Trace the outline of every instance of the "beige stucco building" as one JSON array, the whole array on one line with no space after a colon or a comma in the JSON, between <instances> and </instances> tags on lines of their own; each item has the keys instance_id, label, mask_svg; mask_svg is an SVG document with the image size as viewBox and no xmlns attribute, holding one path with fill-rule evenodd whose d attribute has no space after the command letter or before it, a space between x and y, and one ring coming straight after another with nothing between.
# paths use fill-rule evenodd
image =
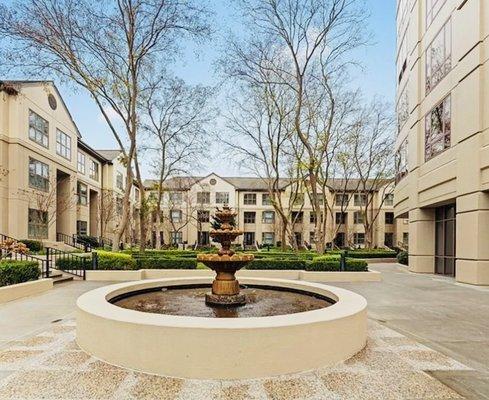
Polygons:
<instances>
[{"instance_id":1,"label":"beige stucco building","mask_svg":"<svg viewBox=\"0 0 489 400\"><path fill-rule=\"evenodd\" d=\"M46 243L63 242L65 238L76 234L112 238L117 225L117 207L109 226L102 224L107 201L103 201L107 192L116 200L124 194L124 189L117 186L120 174L125 183L125 169L119 158L120 151L97 151L82 141L80 133L55 85L49 81L9 81L0 83L0 233L19 239L41 239ZM133 188L133 199L137 196L137 189Z\"/></svg>"},{"instance_id":2,"label":"beige stucco building","mask_svg":"<svg viewBox=\"0 0 489 400\"><path fill-rule=\"evenodd\" d=\"M398 83L397 107L399 126L397 142L397 185L395 191L395 216L409 217L409 267L413 272L434 273L455 276L457 281L475 284L489 284L489 107L489 67L487 62L489 25L489 4L484 0L399 0L398 4L397 25L398 47L397 61Z\"/></svg>"},{"instance_id":3,"label":"beige stucco building","mask_svg":"<svg viewBox=\"0 0 489 400\"><path fill-rule=\"evenodd\" d=\"M159 225L153 214L151 226L151 241L154 243L158 234L162 243L166 243L209 244L210 223L216 207L228 204L237 211L237 225L244 233L240 242L246 246L267 244L276 245L281 239L280 219L271 203L267 186L262 179L246 177L222 177L214 173L204 177L178 177L168 180L165 184L165 190L162 201L162 214ZM329 204L335 204L331 212L327 213L327 241L336 243L339 247L363 247L365 242L365 234L364 227L360 219L361 207L358 202L361 198L357 192L353 190L347 193L348 203L343 207L335 203L334 194L330 194ZM384 201L380 201L380 195L376 194L372 203L372 213L377 216L372 231L373 245L379 247L396 247L400 242L407 241L407 221L394 218L392 197L389 193ZM314 244L314 215L307 193L302 193L301 200L290 207L290 212L298 213L293 228L297 243L304 245ZM289 204L288 199L291 195L291 186L289 181L284 179L281 185L282 204ZM145 182L149 197L156 198L155 181L149 180Z\"/></svg>"}]
</instances>

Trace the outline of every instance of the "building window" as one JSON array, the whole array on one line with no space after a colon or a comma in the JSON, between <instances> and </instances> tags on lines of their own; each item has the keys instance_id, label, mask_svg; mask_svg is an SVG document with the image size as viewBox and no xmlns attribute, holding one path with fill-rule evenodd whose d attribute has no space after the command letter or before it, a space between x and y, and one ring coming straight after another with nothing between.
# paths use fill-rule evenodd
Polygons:
<instances>
[{"instance_id":1,"label":"building window","mask_svg":"<svg viewBox=\"0 0 489 400\"><path fill-rule=\"evenodd\" d=\"M404 232L403 235L403 242L404 246L407 246L409 242L409 234L408 232Z\"/></svg>"},{"instance_id":2,"label":"building window","mask_svg":"<svg viewBox=\"0 0 489 400\"><path fill-rule=\"evenodd\" d=\"M77 182L77 188L78 204L81 205L87 205L88 203L88 189L87 185L81 182Z\"/></svg>"},{"instance_id":3,"label":"building window","mask_svg":"<svg viewBox=\"0 0 489 400\"><path fill-rule=\"evenodd\" d=\"M437 35L428 47L426 51L426 77L425 81L426 95L451 71L451 21L449 20Z\"/></svg>"},{"instance_id":4,"label":"building window","mask_svg":"<svg viewBox=\"0 0 489 400\"><path fill-rule=\"evenodd\" d=\"M310 244L313 244L315 241L315 233L314 231L310 231L309 234L309 238Z\"/></svg>"},{"instance_id":5,"label":"building window","mask_svg":"<svg viewBox=\"0 0 489 400\"><path fill-rule=\"evenodd\" d=\"M409 107L408 86L407 82L399 97L396 109L398 125L398 134L409 119Z\"/></svg>"},{"instance_id":6,"label":"building window","mask_svg":"<svg viewBox=\"0 0 489 400\"><path fill-rule=\"evenodd\" d=\"M271 197L270 194L267 193L263 193L262 196L262 205L267 206L272 205Z\"/></svg>"},{"instance_id":7,"label":"building window","mask_svg":"<svg viewBox=\"0 0 489 400\"><path fill-rule=\"evenodd\" d=\"M58 128L56 138L56 150L57 154L68 160L71 160L71 137L60 130Z\"/></svg>"},{"instance_id":8,"label":"building window","mask_svg":"<svg viewBox=\"0 0 489 400\"><path fill-rule=\"evenodd\" d=\"M28 237L33 238L44 239L48 237L48 212L29 208L28 211Z\"/></svg>"},{"instance_id":9,"label":"building window","mask_svg":"<svg viewBox=\"0 0 489 400\"><path fill-rule=\"evenodd\" d=\"M335 215L335 220L336 224L340 225L341 224L346 224L347 217L347 213L342 212L344 213L337 212Z\"/></svg>"},{"instance_id":10,"label":"building window","mask_svg":"<svg viewBox=\"0 0 489 400\"><path fill-rule=\"evenodd\" d=\"M302 223L303 221L303 212L301 211L299 212L292 212L291 216L292 218L292 223Z\"/></svg>"},{"instance_id":11,"label":"building window","mask_svg":"<svg viewBox=\"0 0 489 400\"><path fill-rule=\"evenodd\" d=\"M183 195L182 192L170 192L169 195L169 200L171 204L181 204L183 199Z\"/></svg>"},{"instance_id":12,"label":"building window","mask_svg":"<svg viewBox=\"0 0 489 400\"><path fill-rule=\"evenodd\" d=\"M354 197L354 206L365 206L367 203L367 195L365 194L355 194Z\"/></svg>"},{"instance_id":13,"label":"building window","mask_svg":"<svg viewBox=\"0 0 489 400\"><path fill-rule=\"evenodd\" d=\"M38 189L45 191L49 191L49 166L42 162L36 160L32 158L29 158L29 185L31 188Z\"/></svg>"},{"instance_id":14,"label":"building window","mask_svg":"<svg viewBox=\"0 0 489 400\"><path fill-rule=\"evenodd\" d=\"M392 212L386 212L385 215L385 224L391 225L394 224L394 213Z\"/></svg>"},{"instance_id":15,"label":"building window","mask_svg":"<svg viewBox=\"0 0 489 400\"><path fill-rule=\"evenodd\" d=\"M354 212L354 224L362 224L364 223L364 219L363 214L364 213L356 211L358 212Z\"/></svg>"},{"instance_id":16,"label":"building window","mask_svg":"<svg viewBox=\"0 0 489 400\"><path fill-rule=\"evenodd\" d=\"M335 197L335 205L343 207L347 206L349 202L349 196L346 194L336 194Z\"/></svg>"},{"instance_id":17,"label":"building window","mask_svg":"<svg viewBox=\"0 0 489 400\"><path fill-rule=\"evenodd\" d=\"M77 234L80 235L87 235L88 230L87 229L87 221L78 220L77 223Z\"/></svg>"},{"instance_id":18,"label":"building window","mask_svg":"<svg viewBox=\"0 0 489 400\"><path fill-rule=\"evenodd\" d=\"M396 153L395 159L396 173L396 183L400 182L408 173L408 141L406 138L399 147Z\"/></svg>"},{"instance_id":19,"label":"building window","mask_svg":"<svg viewBox=\"0 0 489 400\"><path fill-rule=\"evenodd\" d=\"M391 232L386 232L384 236L384 245L390 248L392 248L394 245L394 234Z\"/></svg>"},{"instance_id":20,"label":"building window","mask_svg":"<svg viewBox=\"0 0 489 400\"><path fill-rule=\"evenodd\" d=\"M451 146L451 97L449 95L429 112L425 119L425 161L427 161Z\"/></svg>"},{"instance_id":21,"label":"building window","mask_svg":"<svg viewBox=\"0 0 489 400\"><path fill-rule=\"evenodd\" d=\"M197 213L198 222L205 223L206 223L210 221L210 212L208 211L202 210L198 210Z\"/></svg>"},{"instance_id":22,"label":"building window","mask_svg":"<svg viewBox=\"0 0 489 400\"><path fill-rule=\"evenodd\" d=\"M29 110L29 138L33 141L37 143L46 148L48 148L49 144L49 122L31 110Z\"/></svg>"},{"instance_id":23,"label":"building window","mask_svg":"<svg viewBox=\"0 0 489 400\"><path fill-rule=\"evenodd\" d=\"M262 244L269 245L274 245L275 239L275 234L272 232L263 232L262 235Z\"/></svg>"},{"instance_id":24,"label":"building window","mask_svg":"<svg viewBox=\"0 0 489 400\"><path fill-rule=\"evenodd\" d=\"M216 204L228 204L229 202L229 193L227 192L216 192Z\"/></svg>"},{"instance_id":25,"label":"building window","mask_svg":"<svg viewBox=\"0 0 489 400\"><path fill-rule=\"evenodd\" d=\"M84 174L85 174L86 170L86 158L85 154L79 151L78 150L77 161L77 168L79 173Z\"/></svg>"},{"instance_id":26,"label":"building window","mask_svg":"<svg viewBox=\"0 0 489 400\"><path fill-rule=\"evenodd\" d=\"M408 29L406 29L400 42L398 49L397 61L398 83L401 83L403 77L407 69L408 47Z\"/></svg>"},{"instance_id":27,"label":"building window","mask_svg":"<svg viewBox=\"0 0 489 400\"><path fill-rule=\"evenodd\" d=\"M311 211L309 215L310 216L309 220L310 224L315 224L316 222L316 213L312 211ZM323 215L321 212L321 222L323 222Z\"/></svg>"},{"instance_id":28,"label":"building window","mask_svg":"<svg viewBox=\"0 0 489 400\"><path fill-rule=\"evenodd\" d=\"M93 160L90 160L89 177L94 180L97 181L99 180L99 164Z\"/></svg>"},{"instance_id":29,"label":"building window","mask_svg":"<svg viewBox=\"0 0 489 400\"><path fill-rule=\"evenodd\" d=\"M121 172L117 172L116 177L116 188L120 190L124 190L123 178L123 174Z\"/></svg>"},{"instance_id":30,"label":"building window","mask_svg":"<svg viewBox=\"0 0 489 400\"><path fill-rule=\"evenodd\" d=\"M428 28L436 17L445 3L447 1L445 0L426 0L426 27Z\"/></svg>"},{"instance_id":31,"label":"building window","mask_svg":"<svg viewBox=\"0 0 489 400\"><path fill-rule=\"evenodd\" d=\"M244 212L244 223L250 224L254 224L256 219L256 213L254 212Z\"/></svg>"},{"instance_id":32,"label":"building window","mask_svg":"<svg viewBox=\"0 0 489 400\"><path fill-rule=\"evenodd\" d=\"M210 202L210 192L197 192L197 203L200 204L209 204Z\"/></svg>"},{"instance_id":33,"label":"building window","mask_svg":"<svg viewBox=\"0 0 489 400\"><path fill-rule=\"evenodd\" d=\"M171 210L170 216L173 223L178 223L182 222L182 211L180 210Z\"/></svg>"},{"instance_id":34,"label":"building window","mask_svg":"<svg viewBox=\"0 0 489 400\"><path fill-rule=\"evenodd\" d=\"M275 221L275 212L273 211L263 211L262 214L262 222L268 224L273 224Z\"/></svg>"},{"instance_id":35,"label":"building window","mask_svg":"<svg viewBox=\"0 0 489 400\"><path fill-rule=\"evenodd\" d=\"M256 194L252 193L245 193L244 196L244 205L256 205Z\"/></svg>"},{"instance_id":36,"label":"building window","mask_svg":"<svg viewBox=\"0 0 489 400\"><path fill-rule=\"evenodd\" d=\"M394 194L392 193L388 194L386 194L384 198L384 202L385 206L393 206L394 202Z\"/></svg>"},{"instance_id":37,"label":"building window","mask_svg":"<svg viewBox=\"0 0 489 400\"><path fill-rule=\"evenodd\" d=\"M357 245L363 245L365 242L365 233L354 233L354 244Z\"/></svg>"},{"instance_id":38,"label":"building window","mask_svg":"<svg viewBox=\"0 0 489 400\"><path fill-rule=\"evenodd\" d=\"M181 244L183 241L183 235L181 231L175 232L176 231L171 231L170 234L171 243L176 244Z\"/></svg>"}]
</instances>

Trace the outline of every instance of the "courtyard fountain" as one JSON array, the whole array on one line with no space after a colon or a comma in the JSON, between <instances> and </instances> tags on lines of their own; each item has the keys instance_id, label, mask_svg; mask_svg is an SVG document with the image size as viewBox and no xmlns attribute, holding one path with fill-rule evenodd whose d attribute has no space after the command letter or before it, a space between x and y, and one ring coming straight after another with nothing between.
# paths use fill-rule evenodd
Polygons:
<instances>
[{"instance_id":1,"label":"courtyard fountain","mask_svg":"<svg viewBox=\"0 0 489 400\"><path fill-rule=\"evenodd\" d=\"M99 288L83 294L77 301L77 343L82 349L96 357L114 365L154 374L197 379L236 379L255 378L300 372L331 365L349 358L361 350L366 344L366 302L364 298L348 290L300 280L278 279L284 271L265 271L243 270L237 281L236 274L255 258L252 254L236 253L231 249L232 242L243 233L234 224L236 213L226 206L215 212L215 223L209 235L221 245L217 254L198 254L197 259L213 271L193 270L151 270L151 276L162 278L120 283Z\"/></svg>"},{"instance_id":2,"label":"courtyard fountain","mask_svg":"<svg viewBox=\"0 0 489 400\"><path fill-rule=\"evenodd\" d=\"M253 254L236 254L231 248L231 243L239 236L243 234L243 232L235 228L234 219L237 215L228 206L224 206L222 210L218 208L215 215L215 221L217 221L217 229L211 230L210 235L216 242L220 243L221 247L217 254L198 254L197 260L216 272L216 276L212 284L212 292L205 295L206 303L219 306L234 306L246 304L246 296L240 292L239 283L235 276L236 272L254 259Z\"/></svg>"}]
</instances>

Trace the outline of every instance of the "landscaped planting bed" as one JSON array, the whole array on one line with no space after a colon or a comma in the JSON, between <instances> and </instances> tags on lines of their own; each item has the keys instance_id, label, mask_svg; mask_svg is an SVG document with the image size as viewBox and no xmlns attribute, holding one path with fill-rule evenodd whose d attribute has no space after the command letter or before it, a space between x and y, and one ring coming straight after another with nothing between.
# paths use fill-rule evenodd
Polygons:
<instances>
[{"instance_id":1,"label":"landscaped planting bed","mask_svg":"<svg viewBox=\"0 0 489 400\"><path fill-rule=\"evenodd\" d=\"M34 261L26 261L6 260L4 261L0 261L0 287L10 285L36 280L40 277L40 271L38 263Z\"/></svg>"}]
</instances>

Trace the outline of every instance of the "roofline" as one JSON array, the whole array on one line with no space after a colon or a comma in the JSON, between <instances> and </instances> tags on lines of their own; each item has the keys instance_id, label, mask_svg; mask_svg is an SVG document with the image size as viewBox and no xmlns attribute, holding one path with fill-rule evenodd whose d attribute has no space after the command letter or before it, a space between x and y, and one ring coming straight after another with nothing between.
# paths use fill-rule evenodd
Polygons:
<instances>
[{"instance_id":1,"label":"roofline","mask_svg":"<svg viewBox=\"0 0 489 400\"><path fill-rule=\"evenodd\" d=\"M106 158L95 150L90 146L79 138L78 141L78 147L81 148L88 153L98 160L104 163L108 164L112 164L112 160L110 160Z\"/></svg>"},{"instance_id":2,"label":"roofline","mask_svg":"<svg viewBox=\"0 0 489 400\"><path fill-rule=\"evenodd\" d=\"M72 115L69 110L58 88L53 80L2 80L1 82L5 83L9 83L22 85L31 84L29 85L42 84L49 84L53 86L60 100L74 126L78 137L81 138L82 136L78 127L74 120Z\"/></svg>"}]
</instances>

